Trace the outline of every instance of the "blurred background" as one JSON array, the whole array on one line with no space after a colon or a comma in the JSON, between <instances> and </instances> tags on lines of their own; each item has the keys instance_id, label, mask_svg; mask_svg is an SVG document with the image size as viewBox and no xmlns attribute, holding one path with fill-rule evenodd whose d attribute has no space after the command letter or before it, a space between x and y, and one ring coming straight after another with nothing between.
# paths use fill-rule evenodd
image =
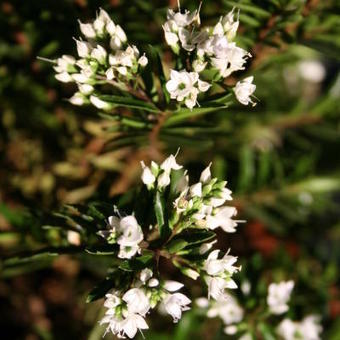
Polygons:
<instances>
[{"instance_id":1,"label":"blurred background","mask_svg":"<svg viewBox=\"0 0 340 340\"><path fill-rule=\"evenodd\" d=\"M205 1L202 5L201 18L204 24L213 24L235 6L241 9L238 44L253 53L247 71L255 76L257 104L255 108L234 105L226 110L202 117L194 124L188 122L162 129L159 136L159 157L163 158L181 146L179 161L196 175L212 160L214 176L228 180L240 217L248 222L240 225L238 231L222 241L225 248L231 245L233 254L238 256L244 267L238 278L239 282L250 282L255 291L248 301L250 311L265 294L266 285L275 278L296 280L292 304L295 318L310 313L321 314L324 330L323 339L340 339L340 292L339 287L340 229L340 3L336 0L279 0ZM125 138L117 139L117 131L111 128L114 123L99 116L93 108L74 107L65 100L75 92L73 87L56 81L51 63L39 61L36 56L53 59L65 54L76 54L73 38L80 35L77 20L86 21L92 19L99 7L103 8L125 29L130 41L141 47L149 45L164 47L162 26L168 6L175 8L177 1L137 0L96 1L92 0L28 1L2 0L0 4L0 189L0 311L1 339L85 339L94 340L102 338L104 329L98 326L102 302L86 304L86 296L93 286L104 277L109 264L109 259L83 254L67 254L45 257L37 254L22 261L13 261L14 254L40 249L45 246L55 247L80 244L79 238L61 229L41 225L38 217L65 204L83 203L94 199L114 202L114 196L127 192L140 178L140 160L150 161L150 141L129 131L120 132ZM188 312L176 328L167 318L154 317L146 339L188 339L191 335L201 339L225 339L219 321L204 320L194 312ZM182 8L196 9L199 1L182 1ZM172 55L164 48L163 60L165 69ZM247 74L240 71L235 77L244 78Z\"/></svg>"}]
</instances>

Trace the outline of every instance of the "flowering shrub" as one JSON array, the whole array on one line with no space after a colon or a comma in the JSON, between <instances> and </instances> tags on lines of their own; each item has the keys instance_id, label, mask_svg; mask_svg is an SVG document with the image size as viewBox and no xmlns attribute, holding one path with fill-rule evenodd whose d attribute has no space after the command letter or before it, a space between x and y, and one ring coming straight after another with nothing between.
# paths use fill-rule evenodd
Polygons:
<instances>
[{"instance_id":1,"label":"flowering shrub","mask_svg":"<svg viewBox=\"0 0 340 340\"><path fill-rule=\"evenodd\" d=\"M77 84L78 90L69 100L74 105L92 104L97 108L108 112L118 105L129 104L135 108L153 112L168 103L169 97L191 109L198 105L198 96L212 89L220 87L225 93L224 79L236 71L244 70L247 58L251 57L250 53L237 46L234 41L239 23L233 10L225 16L213 27L200 28L199 9L192 13L168 10L167 19L163 26L165 40L174 52L176 68L170 70L170 79L165 82L164 75L158 74L163 91L163 95L152 96L148 90L150 77L145 77L143 70L148 64L149 58L145 53L141 54L138 48L134 45L130 45L124 31L120 26L115 24L104 10L100 9L97 18L91 23L83 23L79 22L80 30L86 40L75 40L79 59L65 54L55 62L56 77L59 81L67 83L72 82ZM245 105L249 103L256 104L251 99L256 87L252 82L253 77L249 77L242 81L237 83L233 90L228 88L227 92L234 92L238 101ZM227 105L231 97L224 94L221 103ZM129 93L135 100L126 101ZM111 85L109 91L106 85ZM123 94L123 98L116 97ZM145 72L151 72L150 68Z\"/></svg>"},{"instance_id":2,"label":"flowering shrub","mask_svg":"<svg viewBox=\"0 0 340 340\"><path fill-rule=\"evenodd\" d=\"M145 318L149 311L159 306L177 322L181 319L182 312L190 309L191 299L178 291L187 288L180 282L165 279L159 264L160 258L166 258L185 275L194 280L200 279L206 284L208 297L220 302L228 300L226 289L238 288L232 277L240 268L234 265L238 259L227 252L223 257L219 256L220 249L211 250L217 238L214 230L220 227L226 232L234 232L238 221L231 219L237 213L234 207L224 205L231 200L231 191L226 188L226 182L211 177L210 164L201 174L199 182L189 185L189 176L177 162L175 156L171 155L159 165L153 161L149 167L142 162L142 180L150 194L150 199L154 208L150 217L150 224L143 220L138 220L134 214L124 216L115 208L115 215L107 218L107 228L98 232L108 242L119 259L123 260L115 273L115 281L119 278L119 283L112 283L112 292L107 294L104 305L107 309L105 316L100 323L108 325L106 330L120 336L134 337L138 330L148 329Z\"/></svg>"}]
</instances>

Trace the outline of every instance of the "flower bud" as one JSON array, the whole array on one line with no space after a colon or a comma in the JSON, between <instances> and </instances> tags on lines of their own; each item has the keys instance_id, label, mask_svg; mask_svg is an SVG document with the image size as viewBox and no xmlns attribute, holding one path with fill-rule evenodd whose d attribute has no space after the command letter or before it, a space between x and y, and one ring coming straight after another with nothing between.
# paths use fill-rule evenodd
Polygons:
<instances>
[{"instance_id":1,"label":"flower bud","mask_svg":"<svg viewBox=\"0 0 340 340\"><path fill-rule=\"evenodd\" d=\"M65 72L61 72L63 73L59 73L55 75L55 78L59 81L66 83L71 82L73 82L73 78L72 77L69 73Z\"/></svg>"},{"instance_id":2,"label":"flower bud","mask_svg":"<svg viewBox=\"0 0 340 340\"><path fill-rule=\"evenodd\" d=\"M77 48L77 50L79 57L84 58L88 57L90 54L92 50L92 46L88 43L83 41L76 40Z\"/></svg>"},{"instance_id":3,"label":"flower bud","mask_svg":"<svg viewBox=\"0 0 340 340\"><path fill-rule=\"evenodd\" d=\"M95 59L101 64L106 64L106 60L107 54L106 50L100 45L96 45L98 46L92 50L91 57Z\"/></svg>"},{"instance_id":4,"label":"flower bud","mask_svg":"<svg viewBox=\"0 0 340 340\"><path fill-rule=\"evenodd\" d=\"M102 100L96 96L92 95L91 97L90 95L90 100L93 105L99 109L108 110L112 109L113 105L107 102Z\"/></svg>"},{"instance_id":5,"label":"flower bud","mask_svg":"<svg viewBox=\"0 0 340 340\"><path fill-rule=\"evenodd\" d=\"M93 39L96 37L96 33L92 24L89 23L85 24L81 23L81 21L79 21L79 23L80 29L82 33L86 38Z\"/></svg>"},{"instance_id":6,"label":"flower bud","mask_svg":"<svg viewBox=\"0 0 340 340\"><path fill-rule=\"evenodd\" d=\"M138 63L143 67L145 67L148 63L148 58L144 55L138 59Z\"/></svg>"}]
</instances>

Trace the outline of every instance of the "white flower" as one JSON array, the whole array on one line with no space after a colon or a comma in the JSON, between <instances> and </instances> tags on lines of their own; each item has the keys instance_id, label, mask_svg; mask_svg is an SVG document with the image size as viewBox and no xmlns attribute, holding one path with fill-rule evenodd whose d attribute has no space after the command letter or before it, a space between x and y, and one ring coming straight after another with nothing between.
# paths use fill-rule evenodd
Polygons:
<instances>
[{"instance_id":1,"label":"white flower","mask_svg":"<svg viewBox=\"0 0 340 340\"><path fill-rule=\"evenodd\" d=\"M210 253L207 259L205 260L204 265L204 269L208 274L209 275L213 276L221 274L225 272L226 271L231 274L238 270L238 267L233 266L233 264L237 261L237 257L229 255L228 253L225 254L222 259L218 259L218 255L220 251L220 250L216 249Z\"/></svg>"},{"instance_id":2,"label":"white flower","mask_svg":"<svg viewBox=\"0 0 340 340\"><path fill-rule=\"evenodd\" d=\"M153 174L150 168L146 166L144 162L142 161L141 160L141 165L143 169L142 175L141 178L143 183L148 186L152 185L155 182L156 178Z\"/></svg>"},{"instance_id":3,"label":"white flower","mask_svg":"<svg viewBox=\"0 0 340 340\"><path fill-rule=\"evenodd\" d=\"M320 324L320 316L316 315L310 315L305 317L302 321L300 326L301 334L308 340L321 340L320 335L322 331L322 327Z\"/></svg>"},{"instance_id":4,"label":"white flower","mask_svg":"<svg viewBox=\"0 0 340 340\"><path fill-rule=\"evenodd\" d=\"M252 84L253 78L252 76L246 78L242 81L237 82L236 86L234 87L234 91L237 99L240 103L244 105L249 105L247 104L252 103L254 107L255 103L251 100L251 96L254 92L256 88L256 85Z\"/></svg>"},{"instance_id":5,"label":"white flower","mask_svg":"<svg viewBox=\"0 0 340 340\"><path fill-rule=\"evenodd\" d=\"M222 18L221 23L223 27L224 33L230 41L236 36L236 33L239 25L239 21L238 18L235 22L234 15L234 7L229 13Z\"/></svg>"},{"instance_id":6,"label":"white flower","mask_svg":"<svg viewBox=\"0 0 340 340\"><path fill-rule=\"evenodd\" d=\"M138 245L135 245L131 246L120 246L120 250L118 254L118 257L124 259L124 258L129 259L136 255L140 250L139 246Z\"/></svg>"},{"instance_id":7,"label":"white flower","mask_svg":"<svg viewBox=\"0 0 340 340\"><path fill-rule=\"evenodd\" d=\"M53 67L56 72L60 73L74 71L74 67L73 66L76 62L75 58L72 56L67 55L63 55L62 57L57 59L56 61L58 65Z\"/></svg>"},{"instance_id":8,"label":"white flower","mask_svg":"<svg viewBox=\"0 0 340 340\"><path fill-rule=\"evenodd\" d=\"M293 321L289 319L284 319L279 325L277 329L277 334L285 340L298 340L302 339L307 340L321 340L320 335L322 331L322 327L320 324L320 317L316 315L309 315L304 318L301 322Z\"/></svg>"},{"instance_id":9,"label":"white flower","mask_svg":"<svg viewBox=\"0 0 340 340\"><path fill-rule=\"evenodd\" d=\"M225 325L230 325L242 321L244 313L243 309L240 307L235 298L230 295L226 295L226 300L215 301L209 309L207 313L207 317L213 318L218 316L222 319Z\"/></svg>"},{"instance_id":10,"label":"white flower","mask_svg":"<svg viewBox=\"0 0 340 340\"><path fill-rule=\"evenodd\" d=\"M166 88L169 93L171 98L181 102L184 100L187 107L191 109L196 105L197 101L197 96L200 91L204 92L208 90L210 86L210 84L199 80L199 76L197 72L188 72L184 70L181 71L171 70L170 75L170 80L166 84Z\"/></svg>"},{"instance_id":11,"label":"white flower","mask_svg":"<svg viewBox=\"0 0 340 340\"><path fill-rule=\"evenodd\" d=\"M279 336L286 340L294 340L298 329L298 325L296 323L289 319L285 319L281 321L277 329L277 332Z\"/></svg>"},{"instance_id":12,"label":"white flower","mask_svg":"<svg viewBox=\"0 0 340 340\"><path fill-rule=\"evenodd\" d=\"M77 50L79 57L84 58L89 57L92 50L92 48L91 44L88 43L83 41L76 40Z\"/></svg>"},{"instance_id":13,"label":"white flower","mask_svg":"<svg viewBox=\"0 0 340 340\"><path fill-rule=\"evenodd\" d=\"M200 246L199 250L199 254L203 255L204 254L210 250L217 241L218 240L214 240L214 241L208 243L204 243Z\"/></svg>"},{"instance_id":14,"label":"white flower","mask_svg":"<svg viewBox=\"0 0 340 340\"><path fill-rule=\"evenodd\" d=\"M209 307L209 300L205 297L200 297L195 300L195 304L200 308L204 309Z\"/></svg>"},{"instance_id":15,"label":"white flower","mask_svg":"<svg viewBox=\"0 0 340 340\"><path fill-rule=\"evenodd\" d=\"M128 216L124 217L119 221L119 226L116 219L113 223L113 219L111 219L111 220L119 235L120 235L117 240L117 243L124 246L132 246L136 245L142 241L143 239L143 232L136 219L133 215ZM110 221L111 227L112 225Z\"/></svg>"},{"instance_id":16,"label":"white flower","mask_svg":"<svg viewBox=\"0 0 340 340\"><path fill-rule=\"evenodd\" d=\"M208 286L208 298L212 297L216 300L223 300L227 298L225 291L226 288L233 289L237 288L236 283L231 279L231 275L240 269L233 264L237 261L237 257L231 256L226 253L222 259L218 259L218 257L220 250L214 250L209 254L208 258L204 261L203 268L209 276L204 276Z\"/></svg>"},{"instance_id":17,"label":"white flower","mask_svg":"<svg viewBox=\"0 0 340 340\"><path fill-rule=\"evenodd\" d=\"M111 38L110 42L110 46L112 50L118 50L122 45L122 43L118 36L114 35Z\"/></svg>"},{"instance_id":18,"label":"white flower","mask_svg":"<svg viewBox=\"0 0 340 340\"><path fill-rule=\"evenodd\" d=\"M148 298L142 289L138 288L132 288L125 293L122 298L127 304L128 311L129 313L138 314L145 316L148 311L149 311L150 307L150 302Z\"/></svg>"},{"instance_id":19,"label":"white flower","mask_svg":"<svg viewBox=\"0 0 340 340\"><path fill-rule=\"evenodd\" d=\"M270 312L274 314L282 314L286 312L289 308L287 304L290 298L290 296L294 286L294 282L292 281L283 281L277 284L275 283L270 283L268 290L267 303L269 307Z\"/></svg>"},{"instance_id":20,"label":"white flower","mask_svg":"<svg viewBox=\"0 0 340 340\"><path fill-rule=\"evenodd\" d=\"M96 37L96 33L94 28L92 24L88 23L87 24L81 23L79 20L79 23L80 29L83 35L87 38L92 39Z\"/></svg>"},{"instance_id":21,"label":"white flower","mask_svg":"<svg viewBox=\"0 0 340 340\"><path fill-rule=\"evenodd\" d=\"M210 181L211 179L211 173L210 168L212 163L210 163L207 168L202 171L200 178L200 182L204 184Z\"/></svg>"},{"instance_id":22,"label":"white flower","mask_svg":"<svg viewBox=\"0 0 340 340\"><path fill-rule=\"evenodd\" d=\"M226 280L226 279L219 277L213 277L209 276L205 278L208 286L208 298L212 297L214 299L218 301L221 300L226 300L229 296L225 293L225 289L235 289L238 287L237 286L233 280L231 279Z\"/></svg>"},{"instance_id":23,"label":"white flower","mask_svg":"<svg viewBox=\"0 0 340 340\"><path fill-rule=\"evenodd\" d=\"M65 83L72 82L74 81L73 77L68 73L67 72L63 72L61 73L57 73L55 76L55 77L57 80Z\"/></svg>"},{"instance_id":24,"label":"white flower","mask_svg":"<svg viewBox=\"0 0 340 340\"><path fill-rule=\"evenodd\" d=\"M148 286L152 288L155 287L157 287L159 284L159 280L158 280L155 278L151 278L148 283Z\"/></svg>"},{"instance_id":25,"label":"white flower","mask_svg":"<svg viewBox=\"0 0 340 340\"><path fill-rule=\"evenodd\" d=\"M176 322L181 319L182 313L182 311L185 311L190 309L191 308L187 305L191 303L191 300L183 294L181 293L176 293L172 294L168 294L164 300L163 301L164 306L167 313L171 315L173 317L173 321Z\"/></svg>"},{"instance_id":26,"label":"white flower","mask_svg":"<svg viewBox=\"0 0 340 340\"><path fill-rule=\"evenodd\" d=\"M128 73L127 68L125 66L121 66L117 68L117 70L121 75L126 76Z\"/></svg>"},{"instance_id":27,"label":"white flower","mask_svg":"<svg viewBox=\"0 0 340 340\"><path fill-rule=\"evenodd\" d=\"M168 9L167 18L169 20L173 20L179 28L180 27L184 27L190 25L196 18L198 14L197 10L191 13L187 10L182 14L183 13L173 11L172 9Z\"/></svg>"},{"instance_id":28,"label":"white flower","mask_svg":"<svg viewBox=\"0 0 340 340\"><path fill-rule=\"evenodd\" d=\"M145 67L148 63L148 58L144 55L142 56L138 59L138 64L139 64L143 67Z\"/></svg>"},{"instance_id":29,"label":"white flower","mask_svg":"<svg viewBox=\"0 0 340 340\"><path fill-rule=\"evenodd\" d=\"M140 274L140 280L145 284L153 275L153 273L151 269L147 268L146 268L142 270Z\"/></svg>"},{"instance_id":30,"label":"white flower","mask_svg":"<svg viewBox=\"0 0 340 340\"><path fill-rule=\"evenodd\" d=\"M195 184L190 187L190 193L192 197L196 197L194 196L201 197L202 195L202 183L200 182Z\"/></svg>"},{"instance_id":31,"label":"white flower","mask_svg":"<svg viewBox=\"0 0 340 340\"><path fill-rule=\"evenodd\" d=\"M116 26L112 20L110 20L110 21L106 23L106 29L110 36L114 36L116 32Z\"/></svg>"},{"instance_id":32,"label":"white flower","mask_svg":"<svg viewBox=\"0 0 340 340\"><path fill-rule=\"evenodd\" d=\"M76 92L69 100L70 103L74 105L81 106L85 104L84 95L82 93L78 92Z\"/></svg>"},{"instance_id":33,"label":"white flower","mask_svg":"<svg viewBox=\"0 0 340 340\"><path fill-rule=\"evenodd\" d=\"M187 72L183 70L179 72L172 69L170 75L170 80L166 83L166 87L172 99L176 99L179 101L181 101L191 93L193 89L196 82L198 81L199 77L198 73L194 72Z\"/></svg>"},{"instance_id":34,"label":"white flower","mask_svg":"<svg viewBox=\"0 0 340 340\"><path fill-rule=\"evenodd\" d=\"M72 74L72 78L78 83L87 83L90 79L83 71L80 73L74 73Z\"/></svg>"},{"instance_id":35,"label":"white flower","mask_svg":"<svg viewBox=\"0 0 340 340\"><path fill-rule=\"evenodd\" d=\"M207 62L204 62L198 59L197 59L192 63L193 69L194 71L199 73L203 71L206 67L207 66Z\"/></svg>"},{"instance_id":36,"label":"white flower","mask_svg":"<svg viewBox=\"0 0 340 340\"><path fill-rule=\"evenodd\" d=\"M94 87L92 85L86 84L78 84L78 86L79 90L82 94L87 95L91 94L94 90Z\"/></svg>"},{"instance_id":37,"label":"white flower","mask_svg":"<svg viewBox=\"0 0 340 340\"><path fill-rule=\"evenodd\" d=\"M236 231L235 227L237 226L237 222L230 218L234 216L238 213L235 207L229 207L225 206L225 207L215 209L217 210L213 215L209 215L206 217L207 227L212 230L216 229L216 228L220 227L226 232L227 232L231 233Z\"/></svg>"},{"instance_id":38,"label":"white flower","mask_svg":"<svg viewBox=\"0 0 340 340\"><path fill-rule=\"evenodd\" d=\"M228 335L233 335L237 333L237 326L235 325L229 325L231 326L226 326L224 329L224 333Z\"/></svg>"},{"instance_id":39,"label":"white flower","mask_svg":"<svg viewBox=\"0 0 340 340\"><path fill-rule=\"evenodd\" d=\"M241 48L237 47L235 43L230 43L225 36L216 36L211 40L211 45L213 56L211 60L212 65L219 70L221 76L225 77L229 76L232 72L239 70L243 70L246 59L250 54L246 51Z\"/></svg>"},{"instance_id":40,"label":"white flower","mask_svg":"<svg viewBox=\"0 0 340 340\"><path fill-rule=\"evenodd\" d=\"M100 45L97 45L97 47L93 49L91 53L91 57L95 59L101 64L106 64L106 60L107 54L106 50Z\"/></svg>"},{"instance_id":41,"label":"white flower","mask_svg":"<svg viewBox=\"0 0 340 340\"><path fill-rule=\"evenodd\" d=\"M174 155L171 155L163 161L160 167L160 168L164 170L165 172L170 173L171 170L178 170L182 168L183 166L178 164Z\"/></svg>"},{"instance_id":42,"label":"white flower","mask_svg":"<svg viewBox=\"0 0 340 340\"><path fill-rule=\"evenodd\" d=\"M142 230L134 216L130 215L122 218L121 219L115 216L110 216L108 220L113 232L116 236L117 242L120 246L120 251L117 257L124 258L130 258L136 254L140 249L138 245L144 238Z\"/></svg>"},{"instance_id":43,"label":"white flower","mask_svg":"<svg viewBox=\"0 0 340 340\"><path fill-rule=\"evenodd\" d=\"M112 107L113 106L109 103L100 99L100 98L94 95L91 95L90 98L91 103L96 107L99 109L108 110L110 110Z\"/></svg>"},{"instance_id":44,"label":"white flower","mask_svg":"<svg viewBox=\"0 0 340 340\"><path fill-rule=\"evenodd\" d=\"M138 330L147 329L149 328L145 320L141 315L137 314L129 313L121 323L121 333L123 333L121 337L125 334L130 338L134 338Z\"/></svg>"},{"instance_id":45,"label":"white flower","mask_svg":"<svg viewBox=\"0 0 340 340\"><path fill-rule=\"evenodd\" d=\"M184 286L182 283L176 281L168 280L166 282L165 280L164 287L165 289L170 292L174 292L180 289Z\"/></svg>"},{"instance_id":46,"label":"white flower","mask_svg":"<svg viewBox=\"0 0 340 340\"><path fill-rule=\"evenodd\" d=\"M232 200L231 193L232 193L229 189L225 188L222 188L222 189L218 194L217 196L211 198L209 202L209 204L213 207L218 207L222 205L228 200Z\"/></svg>"},{"instance_id":47,"label":"white flower","mask_svg":"<svg viewBox=\"0 0 340 340\"><path fill-rule=\"evenodd\" d=\"M167 172L165 171L158 177L157 182L157 187L160 188L164 188L170 184L170 174Z\"/></svg>"},{"instance_id":48,"label":"white flower","mask_svg":"<svg viewBox=\"0 0 340 340\"><path fill-rule=\"evenodd\" d=\"M105 73L107 79L110 80L114 79L115 75L114 74L114 70L111 66Z\"/></svg>"},{"instance_id":49,"label":"white flower","mask_svg":"<svg viewBox=\"0 0 340 340\"><path fill-rule=\"evenodd\" d=\"M127 41L127 37L124 31L121 27L120 25L116 25L116 32L115 32L117 36L120 40L121 42L125 43Z\"/></svg>"}]
</instances>

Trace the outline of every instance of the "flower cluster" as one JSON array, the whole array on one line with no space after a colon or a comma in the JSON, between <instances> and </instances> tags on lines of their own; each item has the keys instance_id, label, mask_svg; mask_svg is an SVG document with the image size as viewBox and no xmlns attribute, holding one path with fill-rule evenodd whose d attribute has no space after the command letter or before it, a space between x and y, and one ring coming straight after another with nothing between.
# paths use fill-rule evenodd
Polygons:
<instances>
[{"instance_id":1,"label":"flower cluster","mask_svg":"<svg viewBox=\"0 0 340 340\"><path fill-rule=\"evenodd\" d=\"M174 225L180 220L185 222L182 227L188 228L194 225L203 228L214 230L220 226L226 232L230 233L235 232L238 221L231 218L237 214L236 207L223 206L226 202L232 200L231 191L226 186L227 182L219 180L211 177L210 164L201 174L199 182L189 185L189 177L185 171L176 188L178 196L173 203L175 208L171 222ZM151 189L155 187L162 190L170 184L170 174L171 170L179 170L183 167L177 164L173 155L172 155L159 166L153 162L149 168L142 163L143 170L142 181Z\"/></svg>"},{"instance_id":2,"label":"flower cluster","mask_svg":"<svg viewBox=\"0 0 340 340\"><path fill-rule=\"evenodd\" d=\"M77 51L79 58L77 59L72 56L64 55L60 58L56 60L56 65L54 68L57 73L55 77L60 81L65 83L74 82L78 85L78 91L70 98L70 102L75 105L82 105L90 102L99 109L107 110L113 108L110 103L100 98L101 92L96 88L99 86L113 80L118 84L127 82L135 78L141 67L145 67L149 61L145 55L141 55L136 46L127 44L127 36L122 28L114 23L106 11L100 9L98 16L92 23L83 23L79 22L81 32L86 40L76 40Z\"/></svg>"},{"instance_id":3,"label":"flower cluster","mask_svg":"<svg viewBox=\"0 0 340 340\"><path fill-rule=\"evenodd\" d=\"M192 301L183 294L178 292L184 285L175 281L167 281L161 282L157 279L153 277L153 273L151 269L147 268L140 272L134 286L126 291L115 290L106 295L106 299L103 305L107 308L104 318L99 322L102 324L107 324L107 332L109 331L121 338L127 337L131 338L135 337L137 331L141 331L149 328L144 317L159 304L161 305L163 310L173 317L174 322L177 322L181 317L183 311L190 309L189 305Z\"/></svg>"},{"instance_id":4,"label":"flower cluster","mask_svg":"<svg viewBox=\"0 0 340 340\"><path fill-rule=\"evenodd\" d=\"M270 312L277 315L282 314L288 311L289 307L287 304L289 302L291 293L294 287L294 281L291 280L286 282L284 281L277 283L270 283L268 290L267 303L269 307Z\"/></svg>"},{"instance_id":5,"label":"flower cluster","mask_svg":"<svg viewBox=\"0 0 340 340\"><path fill-rule=\"evenodd\" d=\"M191 109L197 104L197 95L208 90L212 84L205 82L200 87L201 77L209 79L209 74L214 76L210 79L211 83L215 81L219 81L229 76L236 71L244 70L247 58L251 57L250 53L238 46L234 41L239 24L239 20L235 18L234 9L229 13L220 19L218 23L213 27L207 27L200 29L200 24L199 11L181 13L168 9L167 20L163 26L166 42L177 55L187 55L183 64L188 65L190 69L182 69L179 72L172 70L166 87L172 98L180 102L184 101L185 105ZM247 105L250 103L254 104L251 97L257 87L252 82L254 77L249 77L242 81L238 82L234 89L236 97L242 104Z\"/></svg>"},{"instance_id":6,"label":"flower cluster","mask_svg":"<svg viewBox=\"0 0 340 340\"><path fill-rule=\"evenodd\" d=\"M304 317L302 321L298 322L290 319L284 319L279 325L277 329L277 334L284 340L297 340L301 339L308 340L319 340L321 339L320 335L322 331L322 327L320 324L320 317L317 315L309 315Z\"/></svg>"},{"instance_id":7,"label":"flower cluster","mask_svg":"<svg viewBox=\"0 0 340 340\"><path fill-rule=\"evenodd\" d=\"M206 309L206 314L209 318L213 318L218 317L223 321L225 334L232 335L237 333L237 324L241 322L244 315L244 311L235 298L229 294L226 294L226 299L218 301L210 301L203 297L196 299L196 303L198 307Z\"/></svg>"},{"instance_id":8,"label":"flower cluster","mask_svg":"<svg viewBox=\"0 0 340 340\"><path fill-rule=\"evenodd\" d=\"M108 324L107 330L119 336L134 337L137 331L148 328L145 317L149 311L157 306L166 313L172 316L174 323L182 318L182 312L188 310L191 301L187 296L177 291L183 287L182 283L163 279L158 266L160 255L169 260L185 275L195 280L199 278L206 284L209 298L221 303L230 297L225 290L238 288L231 276L241 268L235 266L237 258L227 253L219 259L220 249L212 249L217 240L214 230L219 227L228 232L234 232L237 222L231 219L236 213L236 209L232 207L223 207L226 201L231 200L231 191L226 188L226 182L211 177L210 165L202 171L198 183L190 185L188 174L176 160L176 156L171 155L160 164L153 162L148 166L142 162L142 180L151 194L155 203L155 215L160 208L164 217L160 220L156 217L153 224L145 223L133 214L123 217L116 207L115 214L107 219L107 229L99 232L117 253L117 257L124 262L123 268L127 266L129 274L122 276L121 283L124 289L118 289L119 285L115 284L111 293L107 294L105 305L108 309L101 323ZM159 222L168 226L170 232L161 234ZM137 272L133 269L136 263L140 263ZM157 267L156 277L151 269ZM167 201L166 205L162 206L162 201ZM143 256L148 258L145 263ZM165 215L168 221L163 221ZM196 239L191 242L192 236ZM116 275L117 281L120 274Z\"/></svg>"}]
</instances>

